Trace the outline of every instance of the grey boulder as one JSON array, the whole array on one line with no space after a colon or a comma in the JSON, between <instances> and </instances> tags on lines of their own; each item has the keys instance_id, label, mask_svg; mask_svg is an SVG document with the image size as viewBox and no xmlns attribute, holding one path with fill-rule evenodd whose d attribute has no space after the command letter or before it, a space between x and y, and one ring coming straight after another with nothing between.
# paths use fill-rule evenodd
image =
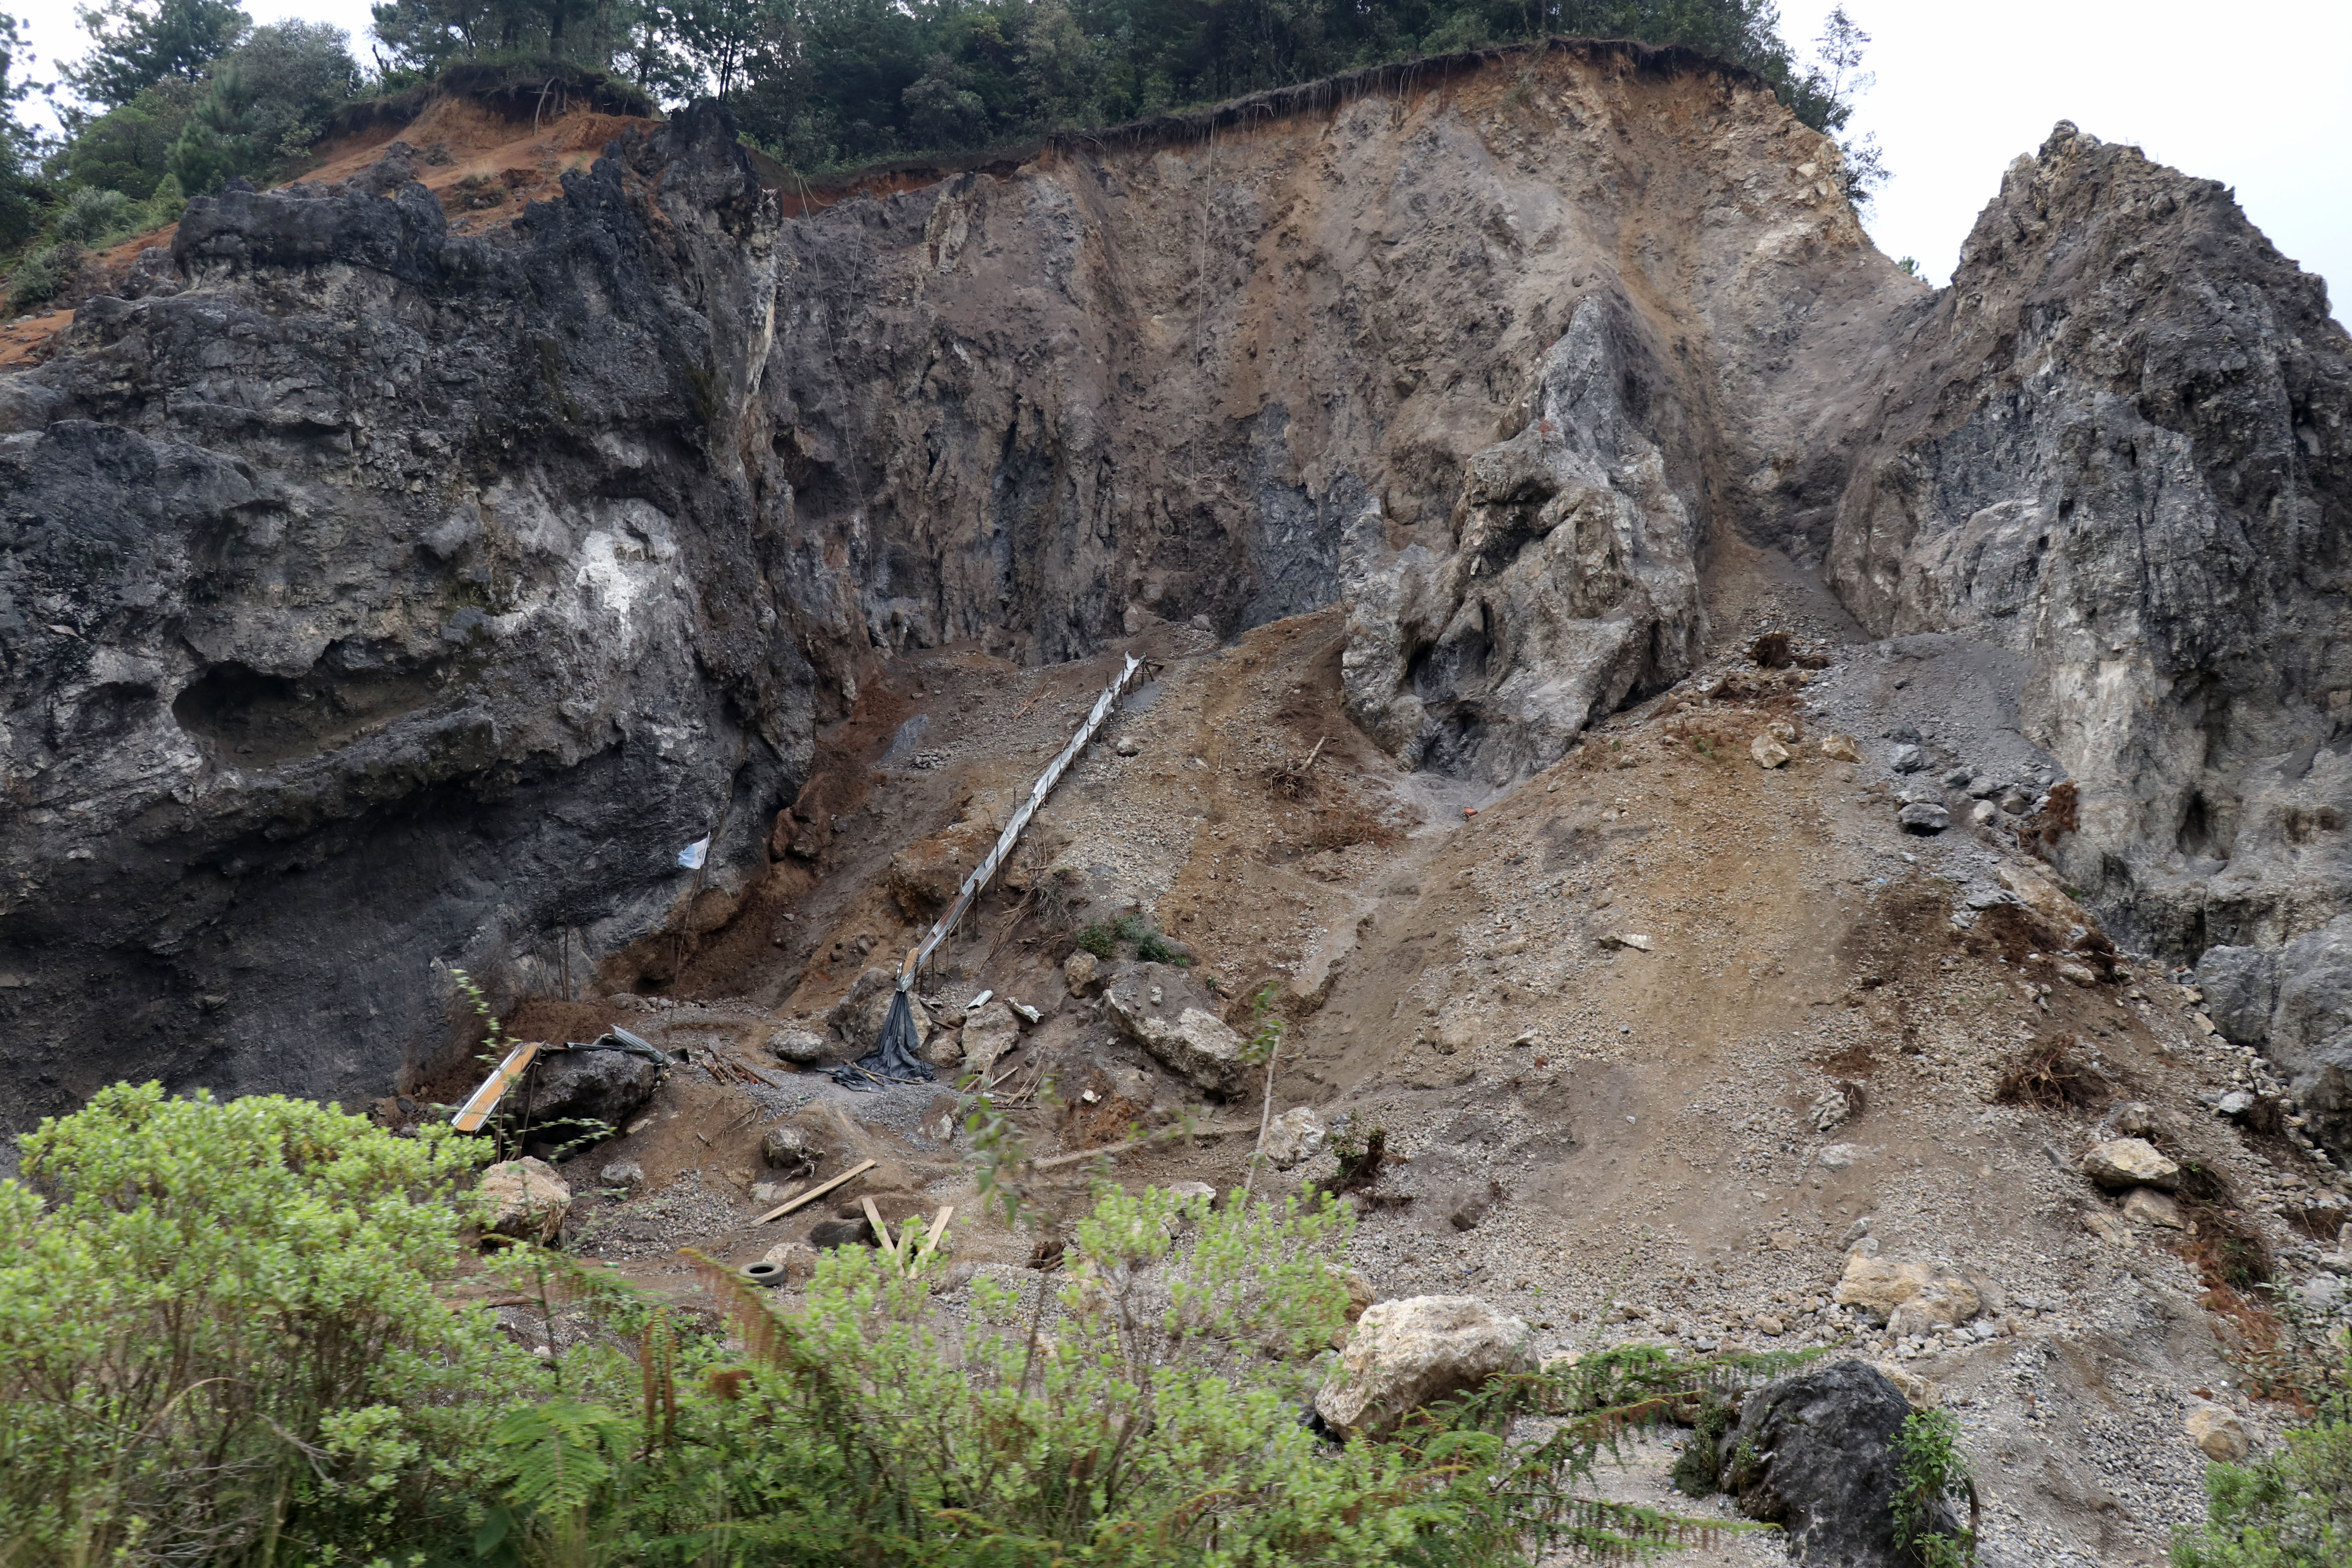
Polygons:
<instances>
[{"instance_id":1,"label":"grey boulder","mask_svg":"<svg viewBox=\"0 0 2352 1568\"><path fill-rule=\"evenodd\" d=\"M1104 991L1107 1011L1122 1032L1164 1065L1211 1095L1229 1099L1240 1091L1248 1068L1244 1041L1215 1015L1213 999L1183 968L1143 962L1123 967Z\"/></svg>"},{"instance_id":2,"label":"grey boulder","mask_svg":"<svg viewBox=\"0 0 2352 1568\"><path fill-rule=\"evenodd\" d=\"M2196 979L2205 997L2205 1010L2223 1037L2240 1045L2260 1045L2267 1039L2278 989L2275 955L2252 946L2212 946L2196 960Z\"/></svg>"},{"instance_id":3,"label":"grey boulder","mask_svg":"<svg viewBox=\"0 0 2352 1568\"><path fill-rule=\"evenodd\" d=\"M1744 1514L1780 1525L1788 1536L1791 1562L1811 1568L1891 1568L1906 1561L1895 1549L1893 1510L1897 1463L1888 1447L1912 1409L1898 1388L1877 1369L1851 1359L1781 1379L1747 1395L1729 1446L1733 1458L1725 1479Z\"/></svg>"},{"instance_id":4,"label":"grey boulder","mask_svg":"<svg viewBox=\"0 0 2352 1568\"><path fill-rule=\"evenodd\" d=\"M649 1100L667 1071L658 1062L624 1050L575 1049L542 1056L521 1101L511 1097L504 1109L520 1121L527 1112L531 1139L561 1142L585 1136L608 1136L623 1128L630 1118Z\"/></svg>"}]
</instances>

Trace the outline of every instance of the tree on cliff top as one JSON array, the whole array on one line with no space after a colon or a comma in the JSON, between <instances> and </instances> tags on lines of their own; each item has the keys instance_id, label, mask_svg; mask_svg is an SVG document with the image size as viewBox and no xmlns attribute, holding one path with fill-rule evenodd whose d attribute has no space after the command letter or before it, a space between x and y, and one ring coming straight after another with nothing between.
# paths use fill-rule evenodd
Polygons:
<instances>
[{"instance_id":1,"label":"tree on cliff top","mask_svg":"<svg viewBox=\"0 0 2352 1568\"><path fill-rule=\"evenodd\" d=\"M110 0L101 7L82 7L78 15L94 43L81 62L61 68L60 77L85 100L108 110L129 104L149 88L168 78L197 79L211 62L237 43L250 27L249 20L234 0ZM68 128L79 130L69 111Z\"/></svg>"},{"instance_id":2,"label":"tree on cliff top","mask_svg":"<svg viewBox=\"0 0 2352 1568\"><path fill-rule=\"evenodd\" d=\"M16 107L29 92L29 85L18 79L17 65L26 58L16 18L0 13L0 248L17 244L33 233L37 223L36 191L32 176L38 138L17 116Z\"/></svg>"}]
</instances>

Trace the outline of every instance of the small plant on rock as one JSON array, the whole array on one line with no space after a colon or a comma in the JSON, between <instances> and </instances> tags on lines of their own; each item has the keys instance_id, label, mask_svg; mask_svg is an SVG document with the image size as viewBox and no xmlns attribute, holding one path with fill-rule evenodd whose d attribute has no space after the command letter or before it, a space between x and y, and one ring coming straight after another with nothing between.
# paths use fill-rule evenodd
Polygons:
<instances>
[{"instance_id":1,"label":"small plant on rock","mask_svg":"<svg viewBox=\"0 0 2352 1568\"><path fill-rule=\"evenodd\" d=\"M1891 1443L1897 1468L1894 1506L1896 1547L1910 1552L1922 1568L1964 1568L1974 1563L1979 1509L1972 1478L1958 1450L1958 1424L1948 1410L1918 1411L1907 1417ZM1963 1500L1969 1508L1969 1525L1963 1530L1952 1522Z\"/></svg>"}]
</instances>

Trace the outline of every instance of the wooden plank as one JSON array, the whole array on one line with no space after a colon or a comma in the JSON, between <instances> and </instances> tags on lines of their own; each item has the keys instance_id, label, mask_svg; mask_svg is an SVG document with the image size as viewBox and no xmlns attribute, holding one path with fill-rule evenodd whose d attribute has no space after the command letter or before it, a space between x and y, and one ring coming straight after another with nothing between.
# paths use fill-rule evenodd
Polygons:
<instances>
[{"instance_id":1,"label":"wooden plank","mask_svg":"<svg viewBox=\"0 0 2352 1568\"><path fill-rule=\"evenodd\" d=\"M922 1250L927 1254L936 1249L940 1241L949 1221L955 1210L952 1205L941 1209L935 1217L923 1242Z\"/></svg>"},{"instance_id":2,"label":"wooden plank","mask_svg":"<svg viewBox=\"0 0 2352 1568\"><path fill-rule=\"evenodd\" d=\"M504 1059L462 1107L452 1123L457 1131L477 1132L507 1092L519 1081L543 1047L540 1042L523 1042L513 1047Z\"/></svg>"},{"instance_id":3,"label":"wooden plank","mask_svg":"<svg viewBox=\"0 0 2352 1568\"><path fill-rule=\"evenodd\" d=\"M883 1252L895 1259L898 1257L898 1248L887 1223L882 1218L871 1196L861 1198L862 1208Z\"/></svg>"},{"instance_id":4,"label":"wooden plank","mask_svg":"<svg viewBox=\"0 0 2352 1568\"><path fill-rule=\"evenodd\" d=\"M790 1200L751 1222L755 1226L770 1223L832 1191L874 1166L877 1163L869 1158L847 1171Z\"/></svg>"}]
</instances>

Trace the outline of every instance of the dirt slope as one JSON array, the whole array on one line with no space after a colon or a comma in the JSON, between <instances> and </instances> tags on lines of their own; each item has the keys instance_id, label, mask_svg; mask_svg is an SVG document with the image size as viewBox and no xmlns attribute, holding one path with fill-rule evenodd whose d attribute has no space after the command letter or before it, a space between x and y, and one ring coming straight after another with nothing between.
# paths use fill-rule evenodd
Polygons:
<instances>
[{"instance_id":1,"label":"dirt slope","mask_svg":"<svg viewBox=\"0 0 2352 1568\"><path fill-rule=\"evenodd\" d=\"M1901 721L1920 649L1862 639L1809 581L1765 552L1737 551L1708 585L1722 648L1689 682L1602 725L1563 763L1501 793L1401 773L1343 717L1334 613L1276 622L1225 649L1163 637L1148 684L1041 817L1023 886L1060 879L1072 906L1055 920L1010 889L986 901L920 988L948 1018L985 988L1044 1012L997 1070L1038 1156L1080 1152L1191 1111L1209 1131L1122 1156L1118 1180L1241 1182L1255 1133L1256 1081L1234 1102L1203 1101L1061 984L1078 925L1139 905L1191 949L1245 1027L1266 984L1288 1026L1274 1104L1314 1106L1331 1124L1383 1128L1397 1160L1363 1201L1356 1258L1382 1295L1471 1291L1529 1319L1548 1353L1660 1337L1693 1347L1844 1345L1923 1380L1960 1412L1990 1510L1990 1563L2158 1563L2168 1529L2199 1515L2202 1462L2181 1428L2196 1390L2243 1407L2260 1433L2277 1415L2244 1391L2265 1323L2217 1248L2267 1250L2295 1278L2342 1207L2331 1169L2280 1139L2251 1141L2201 1101L2252 1077L2158 965L2126 957L2114 981L2064 981L2011 883L2063 901L2013 833L1900 831L1884 765L1824 757L1827 736ZM644 1130L581 1162L642 1161L648 1196L586 1205L584 1246L677 1290L691 1279L666 1249L686 1240L742 1262L832 1216L835 1203L757 1228L760 1133L781 1121L814 1131L835 1169L864 1156L887 1218L956 1204L958 1258L1022 1278L1039 1238L978 1217L953 1097L941 1084L852 1095L758 1048L768 1031L796 1022L819 1028L863 969L890 963L920 931L885 891L890 860L1005 810L1111 664L1022 672L969 649L901 661L829 744L827 835L694 952L667 999L621 998L638 1026L721 1064L678 1073ZM2114 1221L2120 1243L2085 1227L2116 1207L2071 1167L2130 1100L2149 1106L2159 1143L2210 1173L2197 1237ZM1866 1235L1885 1257L1967 1271L1991 1302L1980 1331L1903 1343L1830 1302L1848 1246ZM1996 1081L2035 1047L2072 1040L2112 1085L2081 1113L1997 1102ZM1775 629L1822 668L1760 668L1748 649ZM1787 767L1759 768L1748 744L1778 719L1797 731ZM1621 1484L1670 1504L1660 1447ZM1328 1156L1258 1180L1282 1192L1332 1173ZM1734 1543L1713 1561L1769 1562L1776 1548ZM854 1026L834 1037L840 1058L872 1043ZM1280 781L1312 752L1307 792ZM1081 1164L1055 1199L1080 1202Z\"/></svg>"}]
</instances>

